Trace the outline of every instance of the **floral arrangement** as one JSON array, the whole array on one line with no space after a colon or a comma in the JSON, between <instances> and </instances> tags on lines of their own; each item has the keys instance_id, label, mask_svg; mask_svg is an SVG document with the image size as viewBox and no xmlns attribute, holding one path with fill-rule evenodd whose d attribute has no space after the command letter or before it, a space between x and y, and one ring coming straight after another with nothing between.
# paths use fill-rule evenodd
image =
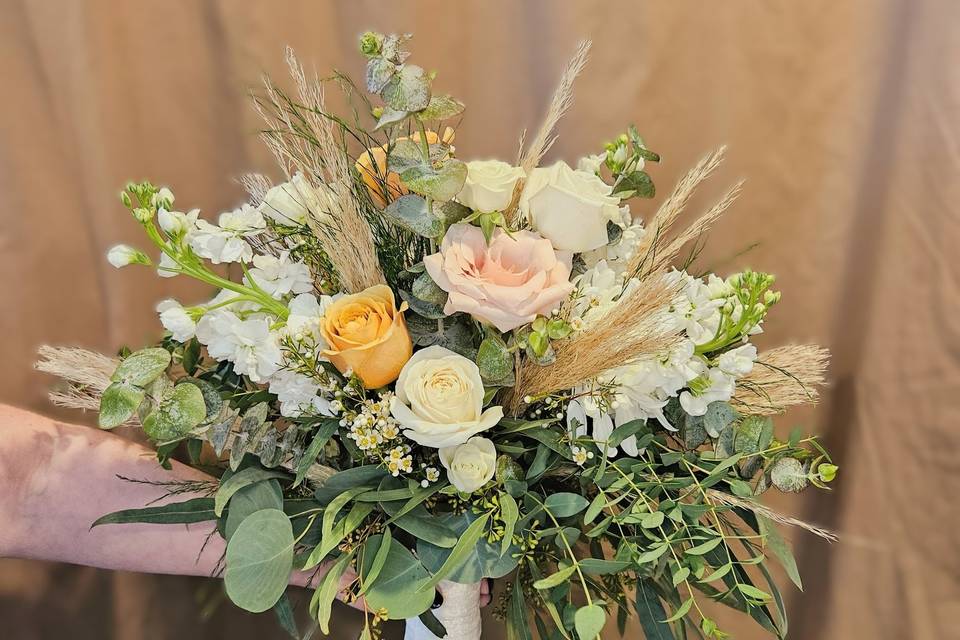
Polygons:
<instances>
[{"instance_id":1,"label":"floral arrangement","mask_svg":"<svg viewBox=\"0 0 960 640\"><path fill-rule=\"evenodd\" d=\"M287 93L270 81L254 103L266 122L262 135L288 179L280 185L254 174L243 179L252 200L212 221L175 209L170 189L130 183L120 197L153 245L150 254L124 245L109 250L111 264L153 266L161 277L194 277L217 291L210 301L191 305L165 299L156 309L167 334L158 346L110 358L47 348L43 365L74 383L54 398L65 405L99 409L99 426L141 425L163 465L176 451L220 476L200 497L106 515L95 524L211 522L228 543L223 561L226 593L235 604L254 613L274 609L292 637L299 637L286 591L292 570L316 572L309 612L321 632L329 632L332 600L363 601L366 623L362 638L380 638L383 619L409 619L409 637L479 638L478 582L497 580L496 614L512 638L593 639L636 616L647 639L727 637L701 604L710 599L744 612L777 638L788 631L782 597L768 567L774 558L799 588L798 568L776 526L796 524L828 538L830 534L768 509L758 499L771 487L790 493L831 482L837 469L815 439L798 432L778 438L770 416L816 398L828 355L816 346L788 346L759 352L751 341L780 297L771 275L748 270L725 277L692 272L705 233L736 198L740 184L688 226L677 223L693 192L721 162L723 149L704 157L653 213L641 205L656 194L647 166L660 160L631 126L594 156L540 167L589 50L583 43L564 74L543 125L513 164L495 160L465 162L456 156L454 126L465 105L432 89L433 75L408 62L407 37L366 33L359 44L368 61L364 91L342 74L310 79L289 55L296 93ZM326 108L325 90L341 89L351 110L343 117ZM343 575L357 577L341 590Z\"/></svg>"}]
</instances>

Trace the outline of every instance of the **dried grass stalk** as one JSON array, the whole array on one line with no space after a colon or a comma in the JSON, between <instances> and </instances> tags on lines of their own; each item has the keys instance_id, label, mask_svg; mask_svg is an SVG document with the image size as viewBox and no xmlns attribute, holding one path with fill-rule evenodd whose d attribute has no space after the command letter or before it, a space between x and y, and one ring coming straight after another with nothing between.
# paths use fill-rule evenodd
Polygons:
<instances>
[{"instance_id":1,"label":"dried grass stalk","mask_svg":"<svg viewBox=\"0 0 960 640\"><path fill-rule=\"evenodd\" d=\"M649 263L639 265L646 270L658 271L666 268L673 264L683 248L688 243L699 238L710 229L713 225L736 200L740 195L744 182L741 180L728 191L718 202L699 218L674 237L664 249L655 251L650 257Z\"/></svg>"},{"instance_id":2,"label":"dried grass stalk","mask_svg":"<svg viewBox=\"0 0 960 640\"><path fill-rule=\"evenodd\" d=\"M286 59L298 93L296 102L287 97L269 78L265 78L266 102L254 99L255 107L268 126L262 137L287 176L300 172L313 186L330 197L322 198L323 211L310 209L309 225L336 269L346 291L355 292L386 281L379 263L371 229L362 214L351 188L353 182L352 163L337 138L333 122L326 115L323 87L318 77L308 78L292 50L287 48Z\"/></svg>"},{"instance_id":3,"label":"dried grass stalk","mask_svg":"<svg viewBox=\"0 0 960 640\"><path fill-rule=\"evenodd\" d=\"M777 512L757 502L741 498L708 488L707 493L711 498L720 503L735 507L746 509L777 523L783 525L799 527L830 542L836 542L839 538L838 534L822 527Z\"/></svg>"},{"instance_id":4,"label":"dried grass stalk","mask_svg":"<svg viewBox=\"0 0 960 640\"><path fill-rule=\"evenodd\" d=\"M658 356L670 350L679 338L678 331L668 329L662 314L679 293L679 283L664 277L651 277L639 283L637 287L601 318L585 330L566 340L555 343L556 359L551 366L541 366L531 362L523 363L517 374L517 382L510 403L512 413L518 413L526 396L538 397L546 394L570 389L593 380L605 371L648 357Z\"/></svg>"},{"instance_id":5,"label":"dried grass stalk","mask_svg":"<svg viewBox=\"0 0 960 640\"><path fill-rule=\"evenodd\" d=\"M40 358L35 365L36 370L53 375L66 381L66 387L53 390L48 395L54 405L75 409L88 410L98 410L101 394L111 382L110 377L119 364L119 360L88 350L76 348L52 347L44 345L38 351Z\"/></svg>"},{"instance_id":6,"label":"dried grass stalk","mask_svg":"<svg viewBox=\"0 0 960 640\"><path fill-rule=\"evenodd\" d=\"M646 225L648 232L639 244L633 258L629 271L637 272L643 267L643 262L656 248L656 244L663 240L685 208L697 187L713 173L722 162L726 149L725 145L704 157L678 182L670 196L663 202L654 216Z\"/></svg>"},{"instance_id":7,"label":"dried grass stalk","mask_svg":"<svg viewBox=\"0 0 960 640\"><path fill-rule=\"evenodd\" d=\"M577 50L567 66L560 80L542 124L526 149L519 157L519 164L527 174L538 166L543 157L556 141L557 137L555 130L558 122L573 104L573 83L588 61L592 42L588 40L583 40L578 43ZM515 221L518 203L523 187L523 179L516 184L511 203L504 215L509 224ZM521 150L525 136L525 131L520 143Z\"/></svg>"},{"instance_id":8,"label":"dried grass stalk","mask_svg":"<svg viewBox=\"0 0 960 640\"><path fill-rule=\"evenodd\" d=\"M263 201L268 190L273 186L271 180L262 174L256 173L248 173L241 176L239 181L250 197L252 206L259 206Z\"/></svg>"},{"instance_id":9,"label":"dried grass stalk","mask_svg":"<svg viewBox=\"0 0 960 640\"><path fill-rule=\"evenodd\" d=\"M760 354L750 374L738 380L733 402L740 412L755 415L771 415L781 413L791 406L810 403L815 404L819 398L819 387L826 383L825 374L829 361L829 350L815 345L790 345L769 350Z\"/></svg>"}]
</instances>

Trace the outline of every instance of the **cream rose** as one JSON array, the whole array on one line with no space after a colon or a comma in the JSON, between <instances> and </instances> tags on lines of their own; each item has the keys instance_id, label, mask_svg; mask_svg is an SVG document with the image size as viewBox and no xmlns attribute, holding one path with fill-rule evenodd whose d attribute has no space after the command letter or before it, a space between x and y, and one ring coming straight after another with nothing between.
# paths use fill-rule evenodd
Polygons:
<instances>
[{"instance_id":1,"label":"cream rose","mask_svg":"<svg viewBox=\"0 0 960 640\"><path fill-rule=\"evenodd\" d=\"M474 210L483 212L502 211L508 207L512 199L517 182L525 176L523 169L498 160L479 160L468 162L466 179L463 187L457 198L460 203Z\"/></svg>"},{"instance_id":2,"label":"cream rose","mask_svg":"<svg viewBox=\"0 0 960 640\"><path fill-rule=\"evenodd\" d=\"M403 435L423 446L437 448L450 447L463 444L472 436L497 424L503 416L502 407L493 407L483 410L484 389L478 366L474 362L444 347L430 346L415 353L403 367L396 382L395 395L391 402L391 414L405 430Z\"/></svg>"},{"instance_id":3,"label":"cream rose","mask_svg":"<svg viewBox=\"0 0 960 640\"><path fill-rule=\"evenodd\" d=\"M573 169L561 160L550 167L534 169L527 180L519 202L519 207L529 220L533 228L551 241L556 249L578 253L598 248L608 243L607 223L620 221L619 199L611 195L612 188L594 174Z\"/></svg>"},{"instance_id":4,"label":"cream rose","mask_svg":"<svg viewBox=\"0 0 960 640\"><path fill-rule=\"evenodd\" d=\"M448 315L458 312L464 312L505 332L533 321L537 315L547 315L565 299L573 289L570 279L572 255L567 252L556 252L548 239L529 231L519 231L508 235L501 229L495 229L488 246L480 228L466 224L455 224L447 231L438 253L424 258L424 266L435 283L449 294L443 311Z\"/></svg>"},{"instance_id":5,"label":"cream rose","mask_svg":"<svg viewBox=\"0 0 960 640\"><path fill-rule=\"evenodd\" d=\"M439 450L439 456L442 464L447 470L447 475L450 483L460 491L466 493L472 493L485 485L494 475L496 467L496 450L493 442L486 438L475 436L458 446L444 447Z\"/></svg>"}]
</instances>

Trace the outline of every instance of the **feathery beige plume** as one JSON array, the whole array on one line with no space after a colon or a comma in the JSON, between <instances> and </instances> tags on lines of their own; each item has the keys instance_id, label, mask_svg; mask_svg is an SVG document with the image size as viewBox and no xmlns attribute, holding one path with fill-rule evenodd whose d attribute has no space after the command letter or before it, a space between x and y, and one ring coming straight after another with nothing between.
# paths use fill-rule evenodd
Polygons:
<instances>
[{"instance_id":1,"label":"feathery beige plume","mask_svg":"<svg viewBox=\"0 0 960 640\"><path fill-rule=\"evenodd\" d=\"M48 396L55 405L69 408L99 411L100 396L111 382L110 377L119 364L119 360L88 350L77 348L53 347L44 345L38 351L40 358L34 367L38 370L59 377L67 383L66 388L51 391Z\"/></svg>"},{"instance_id":2,"label":"feathery beige plume","mask_svg":"<svg viewBox=\"0 0 960 640\"><path fill-rule=\"evenodd\" d=\"M562 75L547 112L537 134L520 156L519 164L528 176L536 167L557 139L555 129L558 122L573 104L573 83L588 61L592 41L583 40L578 43L577 49ZM513 198L504 215L508 224L514 222L524 181L519 180L514 190ZM522 149L525 136L525 131L520 143Z\"/></svg>"},{"instance_id":3,"label":"feathery beige plume","mask_svg":"<svg viewBox=\"0 0 960 640\"><path fill-rule=\"evenodd\" d=\"M757 502L741 498L712 489L707 489L708 496L720 503L735 507L744 508L779 524L801 528L830 542L835 542L840 538L836 533L824 528L775 511Z\"/></svg>"},{"instance_id":4,"label":"feathery beige plume","mask_svg":"<svg viewBox=\"0 0 960 640\"><path fill-rule=\"evenodd\" d=\"M722 146L715 151L705 156L678 182L670 196L663 202L651 220L645 224L647 232L637 247L628 270L631 273L648 272L653 271L647 263L660 262L656 257L658 246L662 243L678 218L684 210L697 187L713 173L722 162L727 147ZM739 185L734 189L738 191Z\"/></svg>"},{"instance_id":5,"label":"feathery beige plume","mask_svg":"<svg viewBox=\"0 0 960 640\"><path fill-rule=\"evenodd\" d=\"M308 78L292 50L287 48L286 59L298 93L298 100L292 101L268 78L264 79L266 99L254 99L255 107L268 126L261 137L273 153L287 177L299 171L311 185L326 197L321 198L323 210L310 211L308 223L337 272L345 289L350 292L356 292L385 281L377 256L373 235L350 188L353 183L352 163L337 139L333 122L326 116L324 93L321 83L316 77Z\"/></svg>"},{"instance_id":6,"label":"feathery beige plume","mask_svg":"<svg viewBox=\"0 0 960 640\"><path fill-rule=\"evenodd\" d=\"M825 374L829 361L829 350L815 345L790 345L773 349L760 353L751 372L738 380L733 402L734 406L743 413L755 415L771 415L781 413L791 406L817 402L819 398L819 387L826 383Z\"/></svg>"},{"instance_id":7,"label":"feathery beige plume","mask_svg":"<svg viewBox=\"0 0 960 640\"><path fill-rule=\"evenodd\" d=\"M678 332L666 329L662 313L679 293L679 282L661 275L642 281L614 307L586 329L565 340L554 342L556 358L553 364L544 367L527 360L517 371L517 380L510 402L511 411L515 416L522 407L524 396L539 397L550 393L571 389L594 380L605 371L648 357L661 355L672 348L679 337Z\"/></svg>"}]
</instances>

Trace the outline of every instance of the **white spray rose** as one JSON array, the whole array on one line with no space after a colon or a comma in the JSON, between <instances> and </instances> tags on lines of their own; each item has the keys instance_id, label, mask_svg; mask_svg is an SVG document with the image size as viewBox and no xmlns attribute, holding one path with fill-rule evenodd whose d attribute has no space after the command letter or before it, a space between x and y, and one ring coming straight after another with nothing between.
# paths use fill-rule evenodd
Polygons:
<instances>
[{"instance_id":1,"label":"white spray rose","mask_svg":"<svg viewBox=\"0 0 960 640\"><path fill-rule=\"evenodd\" d=\"M160 320L164 328L171 332L173 339L179 342L185 342L194 337L196 330L196 322L180 303L172 299L168 299L160 302L156 308L160 315Z\"/></svg>"},{"instance_id":2,"label":"white spray rose","mask_svg":"<svg viewBox=\"0 0 960 640\"><path fill-rule=\"evenodd\" d=\"M467 163L467 176L463 187L457 198L460 203L474 210L483 212L502 211L508 207L512 199L514 189L518 181L525 176L523 169L498 160L476 160Z\"/></svg>"},{"instance_id":3,"label":"white spray rose","mask_svg":"<svg viewBox=\"0 0 960 640\"><path fill-rule=\"evenodd\" d=\"M484 389L479 369L474 362L446 348L434 345L416 352L403 367L396 382L396 395L391 402L391 413L405 429L404 435L422 446L440 448L461 445L472 436L497 424L503 416L502 407L493 407L483 410Z\"/></svg>"},{"instance_id":4,"label":"white spray rose","mask_svg":"<svg viewBox=\"0 0 960 640\"><path fill-rule=\"evenodd\" d=\"M460 491L466 493L472 493L485 485L494 475L496 467L496 452L494 444L491 440L479 436L475 436L458 446L445 447L439 450L439 456L442 464L447 470L447 475L450 483Z\"/></svg>"},{"instance_id":5,"label":"white spray rose","mask_svg":"<svg viewBox=\"0 0 960 640\"><path fill-rule=\"evenodd\" d=\"M601 247L608 243L607 222L620 222L619 199L611 195L612 188L594 174L573 169L564 162L560 161L550 167L535 169L528 178L519 203L520 208L530 221L534 229L551 241L556 249L580 253Z\"/></svg>"}]
</instances>

